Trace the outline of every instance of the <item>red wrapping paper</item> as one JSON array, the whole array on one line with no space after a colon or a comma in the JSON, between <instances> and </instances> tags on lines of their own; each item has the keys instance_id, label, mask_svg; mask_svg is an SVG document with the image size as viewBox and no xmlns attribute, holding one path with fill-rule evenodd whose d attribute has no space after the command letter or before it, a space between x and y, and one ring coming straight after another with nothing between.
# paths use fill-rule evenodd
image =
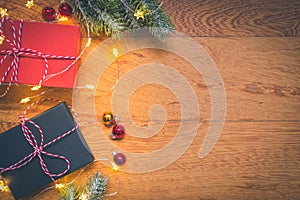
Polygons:
<instances>
[{"instance_id":1,"label":"red wrapping paper","mask_svg":"<svg viewBox=\"0 0 300 200\"><path fill-rule=\"evenodd\" d=\"M35 22L28 22L24 21L21 36L21 48L28 48L36 50L44 54L68 56L78 56L80 52L80 30L78 26L72 26L66 25ZM23 84L37 85L43 76L45 69L45 61L41 58L30 57L24 56L20 56L20 59L18 71L18 83ZM74 86L78 69L78 61L66 72L49 79L42 82L42 86L47 86L73 88ZM50 59L49 57L48 62L49 66L48 71L48 75L62 71L71 64L74 60L62 59ZM2 31L5 37L12 41L13 41L12 28L11 24L7 21L3 27ZM8 56L0 67L0 78L3 78L5 72L10 65L13 59L13 56ZM5 50L13 48L6 42L0 45L0 50L5 49ZM5 78L4 82L10 82L11 75L13 70L10 70L9 75ZM19 21L13 21L17 33L19 30ZM0 59L3 58L4 55L0 55Z\"/></svg>"}]
</instances>

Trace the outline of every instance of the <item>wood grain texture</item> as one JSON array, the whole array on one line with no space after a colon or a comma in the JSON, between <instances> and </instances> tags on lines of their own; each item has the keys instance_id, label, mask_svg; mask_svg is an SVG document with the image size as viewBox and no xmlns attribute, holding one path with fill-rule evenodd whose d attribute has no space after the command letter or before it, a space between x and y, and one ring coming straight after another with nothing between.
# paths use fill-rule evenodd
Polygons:
<instances>
[{"instance_id":1,"label":"wood grain texture","mask_svg":"<svg viewBox=\"0 0 300 200\"><path fill-rule=\"evenodd\" d=\"M164 0L164 7L175 25L176 30L188 36L202 36L206 37L210 36L217 37L231 36L246 37L250 36L255 37L261 36L266 37L296 37L300 36L300 4L298 0L290 0L286 1L282 0L254 0L250 1L230 0L223 0L216 2L212 0ZM41 0L36 2L35 6L30 9L24 7L24 1L12 1L4 0L0 2L0 7L4 7L8 9L9 16L15 19L25 19L30 20L43 21L41 14L41 10L46 6L51 6L57 10L59 6L59 1L47 1ZM72 20L67 23L75 22Z\"/></svg>"},{"instance_id":2,"label":"wood grain texture","mask_svg":"<svg viewBox=\"0 0 300 200\"><path fill-rule=\"evenodd\" d=\"M256 199L299 199L300 193L300 73L299 1L272 1L211 1L181 0L177 1L165 0L164 5L171 15L178 31L190 36L200 45L202 45L217 65L225 86L227 103L225 124L218 142L208 156L198 159L199 151L211 121L211 99L208 88L202 76L183 58L165 51L144 49L132 52L119 58L121 77L137 66L150 62L162 63L175 69L186 78L196 94L201 113L198 131L190 146L182 156L170 165L156 171L141 174L122 172L118 172L120 183L119 194L108 199ZM167 113L167 120L162 131L149 138L138 138L129 134L116 146L130 152L148 152L160 149L174 138L181 118L180 103L171 90L156 84L149 84L140 88L132 95L129 105L129 112L133 122L141 126L146 126L151 122L148 114L149 108L156 103L163 105ZM30 86L22 85L12 87L11 91L4 98L0 99L0 133L18 124L17 114L23 111L27 105L19 104L20 99L29 96L37 96L43 91L47 93L32 99L54 97L72 104L72 89L67 89L44 87L38 92L30 91ZM112 93L109 89L115 82L117 75L117 63L113 62L99 80L94 96L95 112L85 114L91 117L98 116L111 108L111 97ZM36 1L36 6L31 9L24 8L24 1L0 1L0 7L7 7L11 17L18 19L23 18L41 20L40 11L43 6L50 5L57 8L60 2ZM86 178L98 170L111 177L109 185L109 193L116 189L115 174L104 163L98 162L88 166L78 180L79 185L84 183ZM34 196L28 199L59 199L58 192L52 189L39 196ZM104 38L95 38L91 46L82 58L82 63ZM29 115L33 116L50 107L52 103L46 103L32 109ZM91 148L101 151L101 146L97 146L97 137L89 144ZM60 180L68 182L78 175L78 171ZM13 200L12 195L0 192L0 199ZM106 128L99 122L100 127L104 130L105 138L109 137L110 129ZM143 159L144 164L152 161ZM84 121L82 126L89 126ZM6 88L1 86L0 92Z\"/></svg>"},{"instance_id":3,"label":"wood grain texture","mask_svg":"<svg viewBox=\"0 0 300 200\"><path fill-rule=\"evenodd\" d=\"M176 25L176 30L181 32L189 36L212 36L216 37L233 36L245 37L253 36L257 37L258 36L285 36L294 37L300 35L300 3L296 0L287 1L279 0L262 0L243 1L237 0L222 0L217 2L212 0L177 0L179 1L166 0L164 5Z\"/></svg>"}]
</instances>

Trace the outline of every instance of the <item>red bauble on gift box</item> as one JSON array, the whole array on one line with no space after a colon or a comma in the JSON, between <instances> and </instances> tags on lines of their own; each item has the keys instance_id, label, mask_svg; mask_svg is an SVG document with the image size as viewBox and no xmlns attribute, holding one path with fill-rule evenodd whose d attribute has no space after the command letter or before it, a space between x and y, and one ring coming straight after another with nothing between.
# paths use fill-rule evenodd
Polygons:
<instances>
[{"instance_id":1,"label":"red bauble on gift box","mask_svg":"<svg viewBox=\"0 0 300 200\"><path fill-rule=\"evenodd\" d=\"M55 9L49 6L48 6L44 8L43 7L42 14L43 18L47 21L51 21L55 20L57 14L55 10L53 10Z\"/></svg>"},{"instance_id":2,"label":"red bauble on gift box","mask_svg":"<svg viewBox=\"0 0 300 200\"><path fill-rule=\"evenodd\" d=\"M11 82L11 77L15 69L16 79L12 81L21 84L37 85L45 74L45 69L46 65L45 60L41 55L47 55L48 68L47 75L54 74L62 71L72 64L80 52L80 30L78 26L74 26L34 22L26 22L25 20L20 28L21 21L12 20L3 20L0 28L2 33L5 37L5 41L0 46L0 60L4 60L0 65L0 79L5 76L7 70L16 59L13 55L17 55L19 59L17 69L11 67L6 78L5 77L4 82ZM74 86L78 69L78 63L76 63L65 72L47 80L42 81L42 85L47 86L72 88ZM31 50L29 54L24 53L25 49L29 49ZM16 41L17 45L19 40L20 48L18 45L13 46L12 43ZM38 56L30 56L34 50ZM9 54L8 51L16 51L16 54ZM16 37L13 36L13 27L14 25ZM53 59L49 57L54 56Z\"/></svg>"},{"instance_id":3,"label":"red bauble on gift box","mask_svg":"<svg viewBox=\"0 0 300 200\"><path fill-rule=\"evenodd\" d=\"M72 7L68 4L64 2L65 3L61 3L61 5L59 7L59 11L60 15L65 16L70 16L72 13Z\"/></svg>"}]
</instances>

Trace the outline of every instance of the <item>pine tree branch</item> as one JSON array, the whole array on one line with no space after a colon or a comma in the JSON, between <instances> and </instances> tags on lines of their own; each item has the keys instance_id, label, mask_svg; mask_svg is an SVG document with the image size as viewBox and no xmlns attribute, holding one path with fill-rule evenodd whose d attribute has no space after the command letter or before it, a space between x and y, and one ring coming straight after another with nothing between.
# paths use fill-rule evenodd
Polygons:
<instances>
[{"instance_id":1,"label":"pine tree branch","mask_svg":"<svg viewBox=\"0 0 300 200\"><path fill-rule=\"evenodd\" d=\"M110 36L114 38L119 37L122 32L131 29L136 29L141 28L148 27L150 34L162 40L164 40L169 32L174 30L174 26L166 12L160 5L156 0L88 0L90 1L82 0L71 0L74 6L74 10L75 14L82 23L85 24L84 15L87 19L91 32L96 35L101 35L103 32L106 36ZM141 11L142 15L138 17L135 16L137 11Z\"/></svg>"}]
</instances>

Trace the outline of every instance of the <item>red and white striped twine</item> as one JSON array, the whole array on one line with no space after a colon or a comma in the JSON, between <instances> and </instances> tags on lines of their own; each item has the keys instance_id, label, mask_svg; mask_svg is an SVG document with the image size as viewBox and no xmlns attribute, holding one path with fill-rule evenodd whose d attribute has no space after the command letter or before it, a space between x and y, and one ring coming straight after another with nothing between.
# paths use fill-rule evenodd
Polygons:
<instances>
[{"instance_id":1,"label":"red and white striped twine","mask_svg":"<svg viewBox=\"0 0 300 200\"><path fill-rule=\"evenodd\" d=\"M6 89L0 96L1 97L5 96L9 90L12 82L18 82L18 72L20 57L32 57L44 59L45 67L44 73L38 83L39 86L46 79L48 72L49 65L48 63L48 59L58 59L77 60L79 59L75 56L70 56L54 55L44 54L41 52L37 50L28 48L21 48L21 40L23 24L23 20L20 21L19 25L18 33L16 30L15 26L14 21L8 18L3 18L0 22L0 34L4 35L3 31L5 23L8 22L11 24L12 31L13 41L10 41L6 36L4 40L4 41L8 43L11 47L11 49L7 50L0 50L0 54L5 55L1 58L0 63L0 67L9 56L13 56L13 60L5 72L3 76L0 81L0 87L8 75L11 70L12 70L12 75L10 79L10 81ZM69 69L75 63L74 61L71 65L66 68L67 69ZM54 75L58 75L60 73L58 73Z\"/></svg>"},{"instance_id":2,"label":"red and white striped twine","mask_svg":"<svg viewBox=\"0 0 300 200\"><path fill-rule=\"evenodd\" d=\"M39 125L38 125L29 118L25 118L27 113L31 107L39 103L47 101L55 101L62 102L55 99L43 99L36 101L31 104L25 109L24 113L18 116L21 122L22 132L25 138L33 149L33 152L8 167L0 167L0 175L6 171L11 171L23 167L29 163L37 156L39 159L41 167L44 173L48 175L52 181L56 180L52 177L59 177L65 174L69 171L70 167L70 161L66 157L59 155L51 153L45 151L44 148L51 145L57 141L60 140L74 132L79 126L79 120L78 116L74 110L69 106L68 107L72 112L77 121L77 125L70 130L57 137L45 144L44 143L44 135L43 131ZM60 173L51 173L47 167L45 162L42 156L43 154L54 158L61 159L65 161L67 165L66 169ZM40 135L41 139L39 145L36 138L32 132L26 124L26 122L32 124L38 131Z\"/></svg>"}]
</instances>

